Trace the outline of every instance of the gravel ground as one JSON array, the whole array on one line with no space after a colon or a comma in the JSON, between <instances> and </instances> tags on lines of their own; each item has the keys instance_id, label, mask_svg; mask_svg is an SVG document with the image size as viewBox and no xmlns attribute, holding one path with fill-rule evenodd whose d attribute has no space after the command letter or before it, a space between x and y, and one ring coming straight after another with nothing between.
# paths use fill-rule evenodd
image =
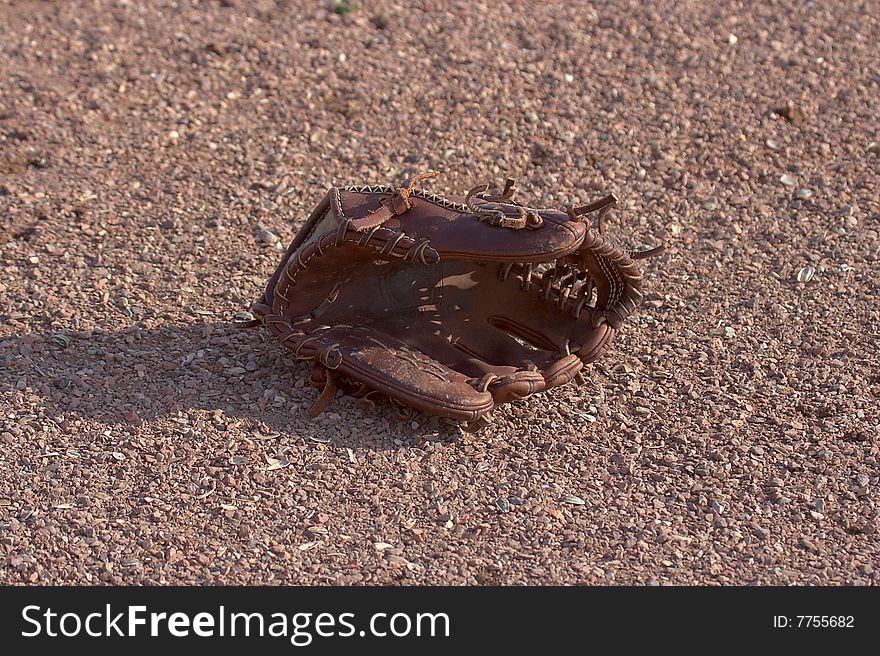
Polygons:
<instances>
[{"instance_id":1,"label":"gravel ground","mask_svg":"<svg viewBox=\"0 0 880 656\"><path fill-rule=\"evenodd\" d=\"M0 2L0 512L1 583L676 584L872 584L880 582L878 341L880 26L877 2L625 2L357 2L356 7L293 0ZM623 199L608 228L634 248L666 241L669 250L647 266L648 303L580 388L569 387L505 407L493 427L476 437L426 415L401 424L386 404L370 410L342 397L315 422L305 414L318 393L305 383L309 371L261 330L242 330L232 322L256 298L285 245L330 184L389 183L432 167L445 172L430 188L451 193L514 175L523 199L550 206L587 202L613 190Z\"/></svg>"}]
</instances>

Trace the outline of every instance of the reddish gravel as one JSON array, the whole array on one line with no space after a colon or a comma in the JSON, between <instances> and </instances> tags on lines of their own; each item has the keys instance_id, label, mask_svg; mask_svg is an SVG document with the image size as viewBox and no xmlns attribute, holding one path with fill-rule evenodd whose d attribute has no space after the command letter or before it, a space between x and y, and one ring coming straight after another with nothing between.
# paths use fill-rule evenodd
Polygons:
<instances>
[{"instance_id":1,"label":"reddish gravel","mask_svg":"<svg viewBox=\"0 0 880 656\"><path fill-rule=\"evenodd\" d=\"M880 27L876 1L707 3L690 0L582 2L357 2L354 11L338 16L331 3L286 1L40 2L0 0L0 548L0 583L302 583L873 584L880 581L878 351ZM429 416L399 424L387 404L371 409L341 398L315 422L305 412L318 393L304 384L309 370L260 330L242 330L231 322L259 294L283 247L330 184L390 183L433 167L445 173L430 186L450 193L517 176L521 199L548 206L583 203L613 190L623 201L608 227L635 248L666 241L670 249L648 266L649 300L581 388L569 387L505 407L492 429L474 437Z\"/></svg>"}]
</instances>

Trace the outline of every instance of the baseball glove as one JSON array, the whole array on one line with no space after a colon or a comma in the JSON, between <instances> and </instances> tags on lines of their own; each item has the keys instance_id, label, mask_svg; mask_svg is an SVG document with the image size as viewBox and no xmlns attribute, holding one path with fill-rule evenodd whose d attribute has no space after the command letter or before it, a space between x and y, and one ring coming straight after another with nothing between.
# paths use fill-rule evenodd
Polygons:
<instances>
[{"instance_id":1,"label":"baseball glove","mask_svg":"<svg viewBox=\"0 0 880 656\"><path fill-rule=\"evenodd\" d=\"M661 249L631 255L602 234L602 217L617 201L613 195L566 212L526 207L514 201L515 181L508 180L501 195L487 196L488 186L475 187L464 197L444 197L414 186L435 172L414 177L403 186L354 186L330 189L287 250L260 299L253 306L254 313L297 358L313 361L311 383L323 390L309 413L317 417L340 390L362 399L377 393L390 397L404 418L418 410L458 420L465 430L474 431L488 424L496 406L573 381L584 366L606 352L616 331L641 302L641 275L635 261ZM583 218L598 211L598 230L587 226Z\"/></svg>"}]
</instances>

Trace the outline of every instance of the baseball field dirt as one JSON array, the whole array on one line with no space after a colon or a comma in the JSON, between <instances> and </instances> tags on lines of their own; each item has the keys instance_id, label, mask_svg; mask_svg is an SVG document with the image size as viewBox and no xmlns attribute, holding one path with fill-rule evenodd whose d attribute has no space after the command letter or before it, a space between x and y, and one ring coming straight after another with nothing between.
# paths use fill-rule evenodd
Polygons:
<instances>
[{"instance_id":1,"label":"baseball field dirt","mask_svg":"<svg viewBox=\"0 0 880 656\"><path fill-rule=\"evenodd\" d=\"M877 1L703 3L697 0L520 2L418 0L414 2L0 0L0 584L875 584L880 581L878 351L880 21ZM622 201L607 218L607 231L633 250L666 243L666 253L645 263L646 302L579 386L568 386L502 407L493 425L475 436L425 414L401 423L388 403L364 404L341 396L315 421L306 415L319 392L307 384L309 369L262 330L241 327L290 239L331 184L394 184L431 168L443 172L424 186L450 193L515 176L520 199L547 208L584 204L614 191Z\"/></svg>"}]
</instances>

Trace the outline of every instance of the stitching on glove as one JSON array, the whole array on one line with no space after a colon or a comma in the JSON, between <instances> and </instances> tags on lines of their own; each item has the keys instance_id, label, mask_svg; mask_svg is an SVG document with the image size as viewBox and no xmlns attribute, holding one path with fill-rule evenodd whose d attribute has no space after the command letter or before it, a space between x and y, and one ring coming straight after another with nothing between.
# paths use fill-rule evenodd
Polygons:
<instances>
[{"instance_id":1,"label":"stitching on glove","mask_svg":"<svg viewBox=\"0 0 880 656\"><path fill-rule=\"evenodd\" d=\"M352 229L359 231L369 230L381 225L393 216L399 216L412 208L413 202L410 198L417 182L434 177L439 173L435 171L429 171L412 177L401 187L393 188L390 195L380 201L380 206L363 217L352 221Z\"/></svg>"},{"instance_id":2,"label":"stitching on glove","mask_svg":"<svg viewBox=\"0 0 880 656\"><path fill-rule=\"evenodd\" d=\"M410 194L443 208L448 209L464 214L470 213L470 209L465 204L456 202L448 199L435 193L422 189L413 189ZM343 187L343 191L365 194L386 194L393 193L397 187L385 185L365 185L363 186L349 186Z\"/></svg>"}]
</instances>

